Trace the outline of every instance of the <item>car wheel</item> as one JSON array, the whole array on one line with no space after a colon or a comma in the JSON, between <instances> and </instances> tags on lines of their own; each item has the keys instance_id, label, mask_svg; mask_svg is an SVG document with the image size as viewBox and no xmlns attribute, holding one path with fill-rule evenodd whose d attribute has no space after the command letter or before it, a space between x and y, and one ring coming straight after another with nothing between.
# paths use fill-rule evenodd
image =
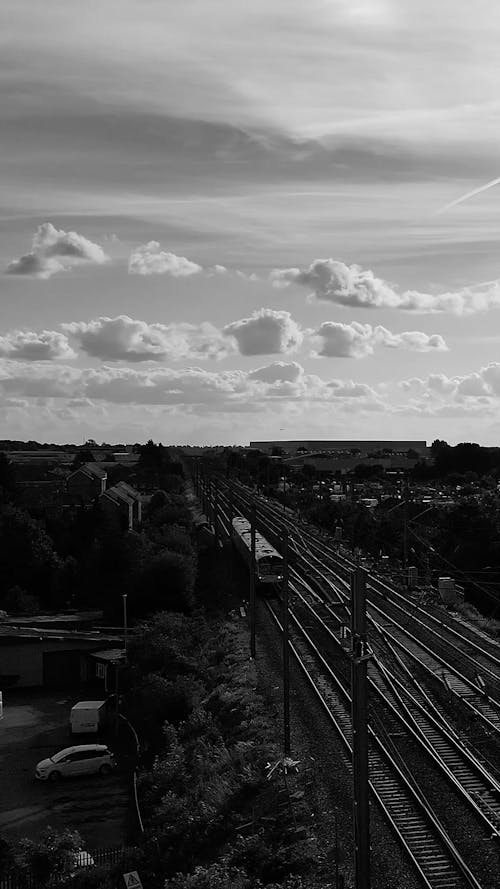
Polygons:
<instances>
[{"instance_id":1,"label":"car wheel","mask_svg":"<svg viewBox=\"0 0 500 889\"><path fill-rule=\"evenodd\" d=\"M50 773L49 779L51 782L56 783L61 777L61 773L55 770Z\"/></svg>"},{"instance_id":2,"label":"car wheel","mask_svg":"<svg viewBox=\"0 0 500 889\"><path fill-rule=\"evenodd\" d=\"M111 766L108 764L104 764L100 767L99 772L99 774L103 776L110 774L111 770Z\"/></svg>"}]
</instances>

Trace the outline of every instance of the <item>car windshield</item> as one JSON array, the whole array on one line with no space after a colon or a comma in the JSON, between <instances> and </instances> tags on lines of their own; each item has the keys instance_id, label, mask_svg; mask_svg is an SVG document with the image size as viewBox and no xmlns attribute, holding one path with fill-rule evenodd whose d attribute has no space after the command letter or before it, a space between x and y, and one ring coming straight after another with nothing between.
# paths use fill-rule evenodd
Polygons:
<instances>
[{"instance_id":1,"label":"car windshield","mask_svg":"<svg viewBox=\"0 0 500 889\"><path fill-rule=\"evenodd\" d=\"M53 762L58 762L65 758L68 752L67 750L63 750L58 752L49 758Z\"/></svg>"}]
</instances>

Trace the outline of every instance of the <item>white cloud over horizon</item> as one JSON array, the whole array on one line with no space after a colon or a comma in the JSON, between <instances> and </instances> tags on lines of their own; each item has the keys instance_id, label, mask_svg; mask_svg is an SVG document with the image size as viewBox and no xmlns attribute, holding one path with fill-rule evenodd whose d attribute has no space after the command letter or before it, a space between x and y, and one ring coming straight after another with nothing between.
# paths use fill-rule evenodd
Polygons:
<instances>
[{"instance_id":1,"label":"white cloud over horizon","mask_svg":"<svg viewBox=\"0 0 500 889\"><path fill-rule=\"evenodd\" d=\"M153 367L146 369L102 365L97 368L84 368L42 361L18 361L0 358L0 390L5 398L29 399L44 398L83 399L106 401L111 404L198 405L203 409L257 410L275 400L291 404L302 404L350 402L352 410L385 410L390 413L444 414L446 410L471 411L497 409L500 403L500 362L494 362L468 374L453 376L436 374L371 385L364 382L336 378L328 379L306 372L299 362L276 361L249 371L237 370L212 371L196 366L179 368Z\"/></svg>"},{"instance_id":2,"label":"white cloud over horizon","mask_svg":"<svg viewBox=\"0 0 500 889\"><path fill-rule=\"evenodd\" d=\"M374 405L381 406L379 397L373 388L367 385L341 380L326 381L315 375L306 374L299 364L275 363L252 372L241 371L227 371L215 372L197 367L188 367L177 370L170 368L152 368L145 370L128 367L104 366L97 368L75 368L67 365L24 363L2 359L0 363L0 390L9 398L33 398L40 397L97 399L119 404L145 404L221 406L237 411L247 411L250 402L257 406L271 400L324 402L345 399L365 399Z\"/></svg>"}]
</instances>

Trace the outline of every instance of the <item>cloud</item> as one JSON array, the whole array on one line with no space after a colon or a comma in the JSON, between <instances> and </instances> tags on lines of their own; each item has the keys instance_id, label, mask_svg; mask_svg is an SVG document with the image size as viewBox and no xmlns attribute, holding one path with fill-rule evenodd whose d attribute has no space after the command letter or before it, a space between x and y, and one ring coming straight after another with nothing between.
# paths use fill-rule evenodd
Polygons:
<instances>
[{"instance_id":1,"label":"cloud","mask_svg":"<svg viewBox=\"0 0 500 889\"><path fill-rule=\"evenodd\" d=\"M104 264L109 258L99 245L89 240L76 232L57 230L49 221L39 226L33 238L31 252L22 255L19 259L10 261L6 269L6 274L28 276L46 279L59 272L70 269L74 265L82 263Z\"/></svg>"},{"instance_id":2,"label":"cloud","mask_svg":"<svg viewBox=\"0 0 500 889\"><path fill-rule=\"evenodd\" d=\"M102 264L107 261L107 257L101 247L83 236L75 232L66 232L62 230L57 230L52 224L47 222L39 226L33 240L33 251L37 254L41 254L48 257L54 256L71 258L98 264Z\"/></svg>"},{"instance_id":3,"label":"cloud","mask_svg":"<svg viewBox=\"0 0 500 889\"><path fill-rule=\"evenodd\" d=\"M128 269L130 274L149 275L155 275L168 274L174 277L185 277L203 272L202 266L183 257L161 250L159 242L153 240L136 248L130 255ZM215 273L222 273L223 266L214 266Z\"/></svg>"},{"instance_id":4,"label":"cloud","mask_svg":"<svg viewBox=\"0 0 500 889\"><path fill-rule=\"evenodd\" d=\"M404 392L408 400L404 405L399 405L396 409L400 411L407 411L434 416L458 416L468 414L485 415L493 410L498 411L498 402L500 398L500 363L494 362L470 373L448 377L444 374L430 374L424 378L414 377L400 382L397 387Z\"/></svg>"},{"instance_id":5,"label":"cloud","mask_svg":"<svg viewBox=\"0 0 500 889\"><path fill-rule=\"evenodd\" d=\"M411 290L400 293L390 284L377 276L370 270L366 270L357 265L348 266L343 262L331 259L315 259L307 269L291 268L273 270L269 276L274 287L283 288L295 284L312 289L311 298L346 306L362 308L391 308L424 313L435 313L446 312L458 315L467 315L500 307L500 280L495 280L464 288L458 291L432 294Z\"/></svg>"},{"instance_id":6,"label":"cloud","mask_svg":"<svg viewBox=\"0 0 500 889\"><path fill-rule=\"evenodd\" d=\"M87 322L73 322L61 324L62 329L73 337L83 351L92 356L107 361L117 361L126 360L134 362L208 358L209 359L226 357L232 350L230 345L217 328L206 321L198 325L183 323L166 325L159 323L150 323L133 319L125 315L120 315L114 318L103 317Z\"/></svg>"},{"instance_id":7,"label":"cloud","mask_svg":"<svg viewBox=\"0 0 500 889\"><path fill-rule=\"evenodd\" d=\"M65 266L54 258L49 259L31 252L21 256L19 259L11 261L6 268L5 273L11 275L30 276L42 279L47 279L58 272L65 270Z\"/></svg>"},{"instance_id":8,"label":"cloud","mask_svg":"<svg viewBox=\"0 0 500 889\"><path fill-rule=\"evenodd\" d=\"M444 351L448 348L443 338L438 334L428 335L419 331L408 331L397 334L391 332L382 326L373 327L369 324L363 324L356 322L346 324L335 322L323 322L315 332L320 344L316 355L326 357L345 357L362 358L372 354L377 347L382 347L403 350L424 352L435 351Z\"/></svg>"},{"instance_id":9,"label":"cloud","mask_svg":"<svg viewBox=\"0 0 500 889\"><path fill-rule=\"evenodd\" d=\"M302 366L296 362L287 363L283 362L275 362L271 364L256 369L248 373L248 379L267 383L284 382L296 382L304 375L304 370Z\"/></svg>"},{"instance_id":10,"label":"cloud","mask_svg":"<svg viewBox=\"0 0 500 889\"><path fill-rule=\"evenodd\" d=\"M300 364L279 362L248 372L237 370L216 372L197 367L178 369L153 367L146 370L130 367L102 366L98 368L79 368L51 363L29 363L0 359L0 391L6 398L44 398L87 399L118 404L134 404L196 407L206 410L245 412L264 407L273 403L330 403L334 405L356 403L357 409L380 409L384 403L376 390L367 385L344 380L325 381L314 375L306 374Z\"/></svg>"},{"instance_id":11,"label":"cloud","mask_svg":"<svg viewBox=\"0 0 500 889\"><path fill-rule=\"evenodd\" d=\"M56 331L49 331L45 330L40 332L22 331L12 331L0 337L0 357L22 360L32 361L62 359L71 359L77 357L70 346L66 336Z\"/></svg>"},{"instance_id":12,"label":"cloud","mask_svg":"<svg viewBox=\"0 0 500 889\"><path fill-rule=\"evenodd\" d=\"M303 333L298 325L291 317L290 312L262 308L253 312L252 316L228 324L222 330L223 334L236 340L239 352L243 355L281 354L293 351L299 347L303 340Z\"/></svg>"}]
</instances>

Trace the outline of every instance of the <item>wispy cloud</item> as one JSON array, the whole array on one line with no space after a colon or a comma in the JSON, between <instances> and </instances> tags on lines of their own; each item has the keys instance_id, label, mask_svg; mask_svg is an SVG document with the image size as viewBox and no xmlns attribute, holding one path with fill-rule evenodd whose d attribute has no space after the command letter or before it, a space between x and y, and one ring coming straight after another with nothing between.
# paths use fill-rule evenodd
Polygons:
<instances>
[{"instance_id":1,"label":"wispy cloud","mask_svg":"<svg viewBox=\"0 0 500 889\"><path fill-rule=\"evenodd\" d=\"M436 211L435 215L441 214L447 211L471 198L500 184L500 177L497 177L489 182L462 195L458 198L448 203Z\"/></svg>"}]
</instances>

